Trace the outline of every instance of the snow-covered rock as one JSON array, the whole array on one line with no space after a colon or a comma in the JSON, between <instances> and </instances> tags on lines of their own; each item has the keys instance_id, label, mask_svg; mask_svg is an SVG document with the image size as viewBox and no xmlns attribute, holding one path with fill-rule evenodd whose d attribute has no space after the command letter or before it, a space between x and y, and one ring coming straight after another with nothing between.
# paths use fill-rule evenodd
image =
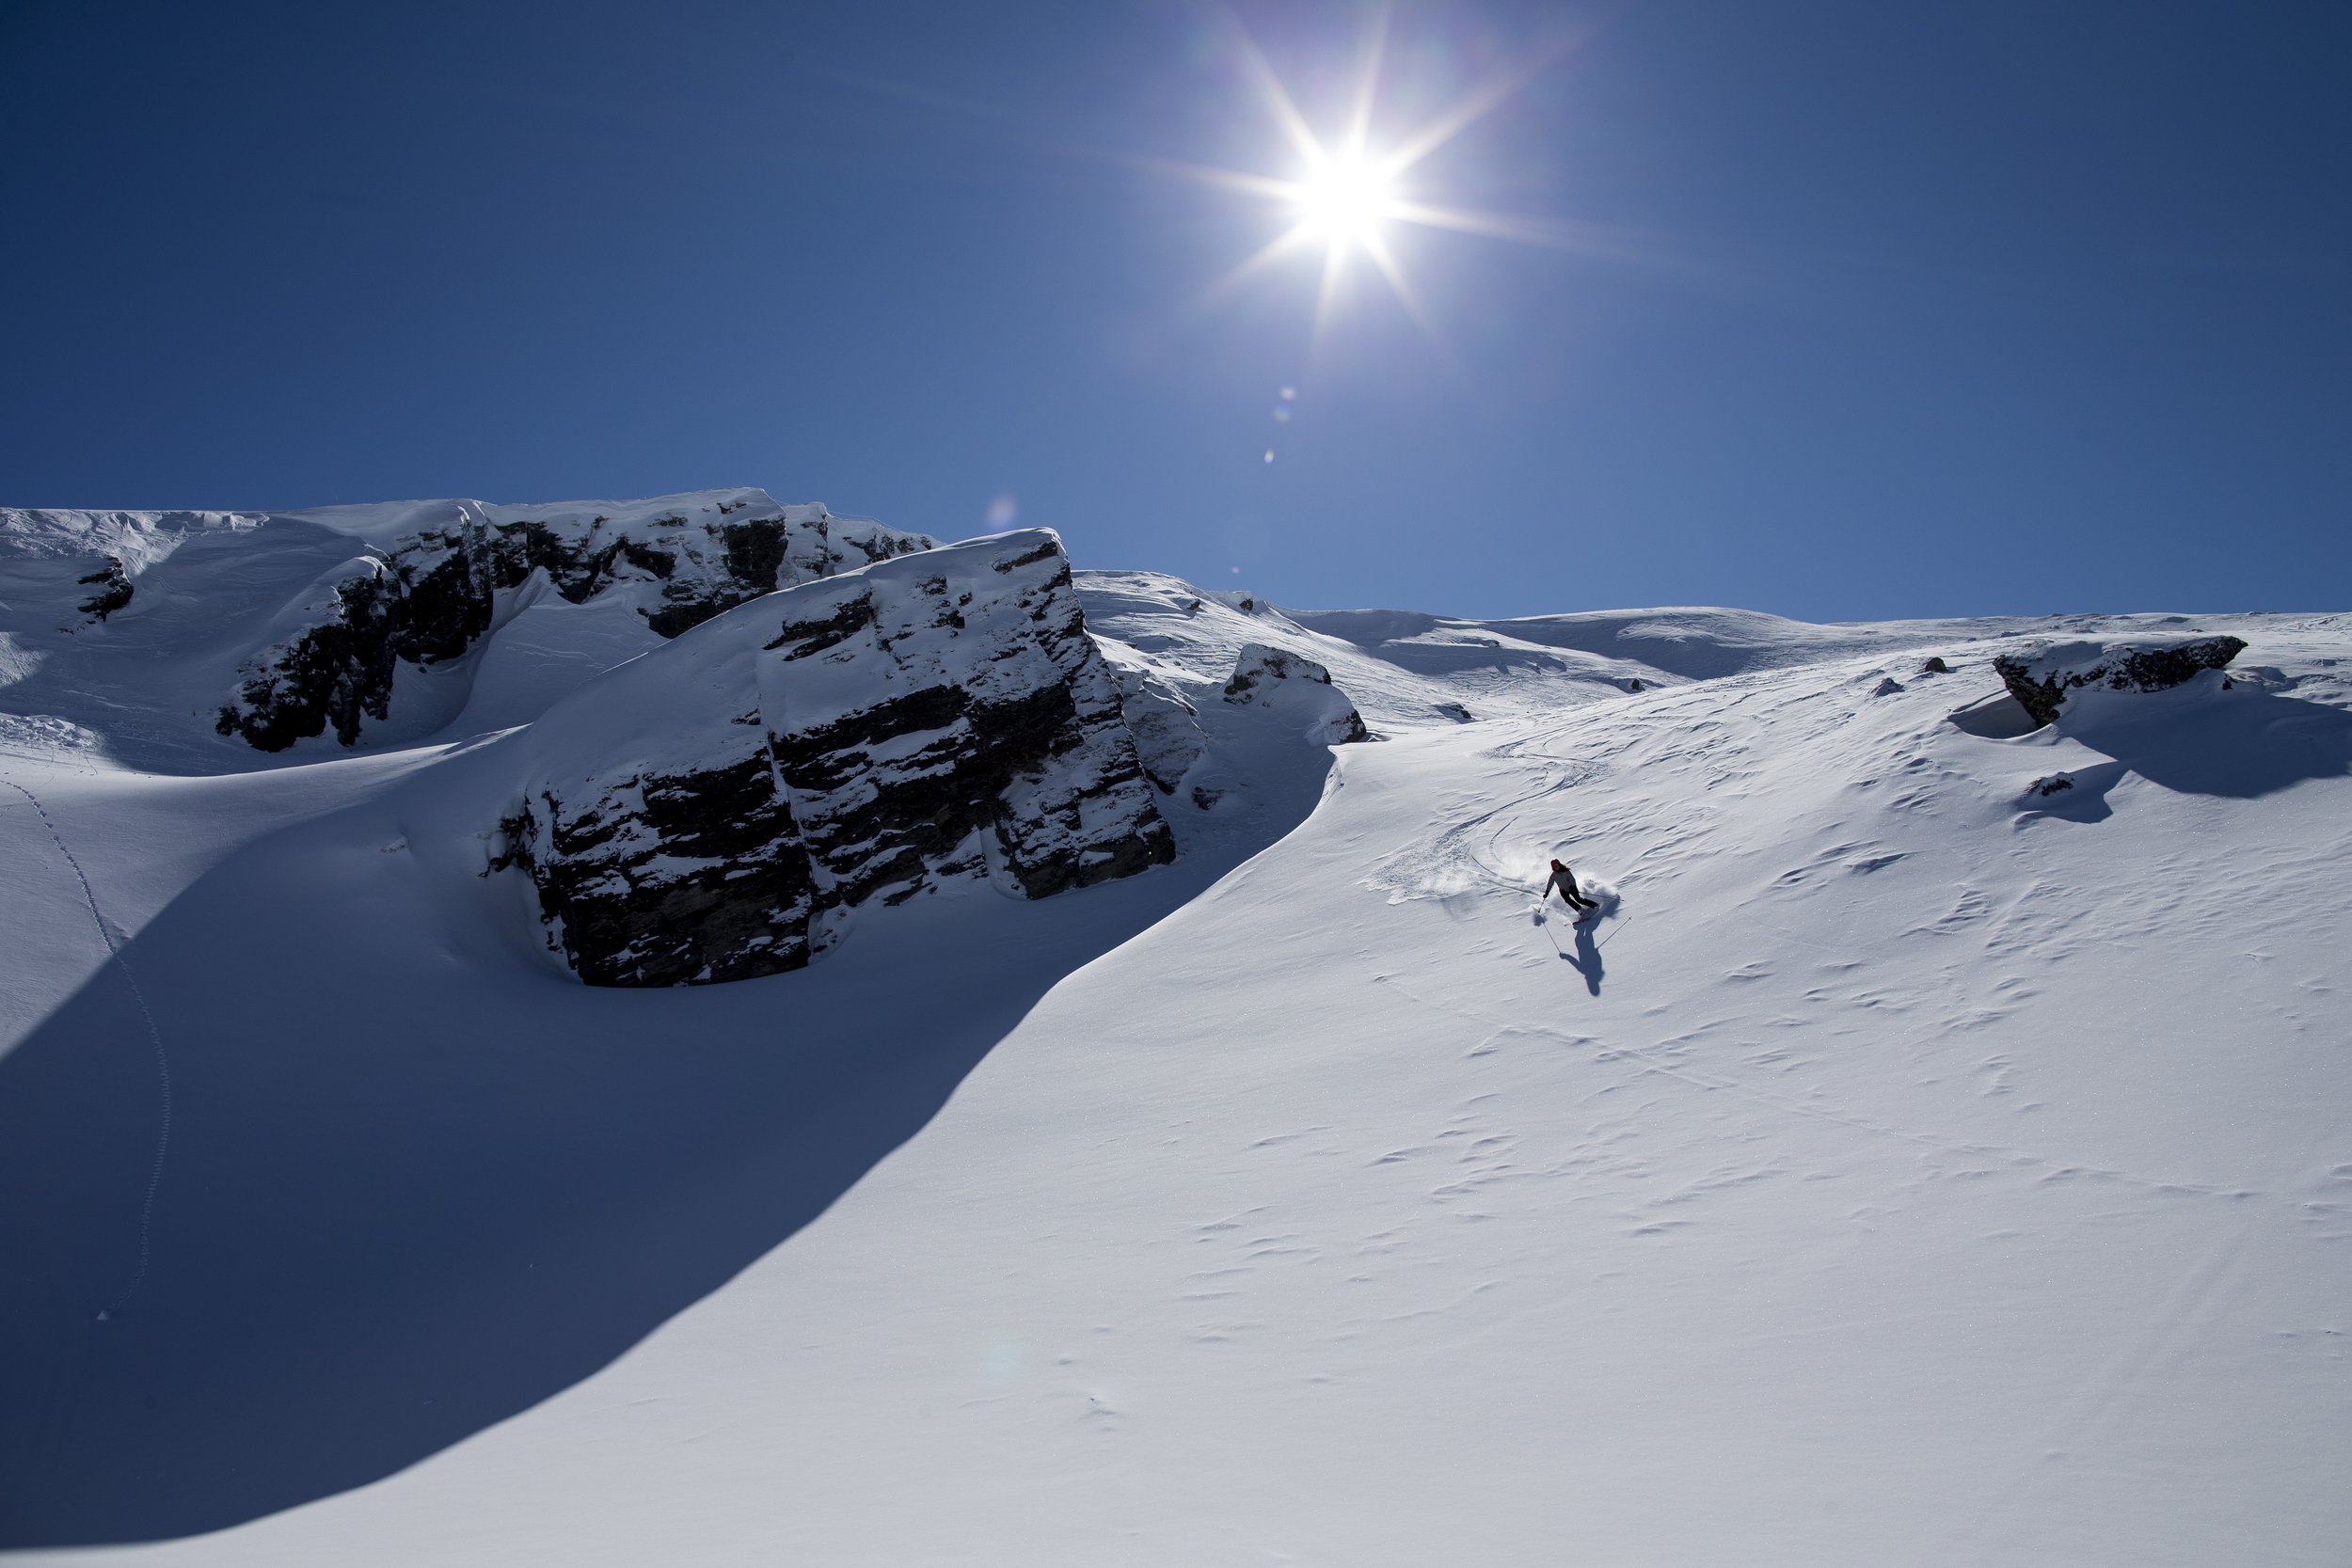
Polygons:
<instances>
[{"instance_id":1,"label":"snow-covered rock","mask_svg":"<svg viewBox=\"0 0 2352 1568\"><path fill-rule=\"evenodd\" d=\"M1123 719L1134 740L1144 774L1163 795L1172 795L1206 752L1208 741L1199 722L1199 710L1182 690L1178 680L1137 651L1115 640L1097 637L1097 641L1120 688Z\"/></svg>"},{"instance_id":2,"label":"snow-covered rock","mask_svg":"<svg viewBox=\"0 0 2352 1568\"><path fill-rule=\"evenodd\" d=\"M504 823L504 859L531 875L551 937L582 979L600 985L702 984L799 968L835 939L847 911L873 898L898 904L946 878L986 878L1011 895L1033 898L1132 874L1173 858L1175 848L1122 716L1120 685L1088 632L1058 537L1029 530L937 549L812 582L723 615L692 634L614 671L549 712L529 737L536 759Z\"/></svg>"},{"instance_id":3,"label":"snow-covered rock","mask_svg":"<svg viewBox=\"0 0 2352 1568\"><path fill-rule=\"evenodd\" d=\"M565 602L580 604L616 590L631 593L652 630L668 639L749 598L934 546L937 541L865 520L834 518L822 504L781 506L760 491L737 491L636 502L502 507L462 499L407 508L409 528L373 548L305 606L295 626L247 663L234 699L220 708L215 728L270 752L331 728L343 745L356 744L365 719L387 719L397 662L429 666L462 657L493 626L499 591L519 588L539 572Z\"/></svg>"},{"instance_id":4,"label":"snow-covered rock","mask_svg":"<svg viewBox=\"0 0 2352 1568\"><path fill-rule=\"evenodd\" d=\"M1226 701L1275 708L1297 719L1307 738L1324 744L1340 744L1368 740L1369 733L1354 704L1332 685L1327 668L1300 655L1254 642L1243 645L1223 693Z\"/></svg>"},{"instance_id":5,"label":"snow-covered rock","mask_svg":"<svg viewBox=\"0 0 2352 1568\"><path fill-rule=\"evenodd\" d=\"M1993 664L2011 695L2039 723L2054 723L2070 692L2090 688L2137 692L2159 691L2181 684L2203 671L2224 668L2248 645L2243 640L2227 635L2185 640L2121 642L2079 641L2052 644L1994 657Z\"/></svg>"}]
</instances>

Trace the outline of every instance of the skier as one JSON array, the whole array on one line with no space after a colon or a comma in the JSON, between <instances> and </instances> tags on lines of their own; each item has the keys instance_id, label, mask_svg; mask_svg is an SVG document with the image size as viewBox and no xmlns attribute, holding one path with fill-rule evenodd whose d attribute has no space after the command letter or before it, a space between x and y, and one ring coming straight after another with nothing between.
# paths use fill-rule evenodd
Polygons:
<instances>
[{"instance_id":1,"label":"skier","mask_svg":"<svg viewBox=\"0 0 2352 1568\"><path fill-rule=\"evenodd\" d=\"M1546 899L1555 888L1570 907L1580 912L1579 924L1582 921L1583 916L1597 909L1597 904L1582 895L1569 867L1555 857L1550 862L1551 874L1546 888Z\"/></svg>"}]
</instances>

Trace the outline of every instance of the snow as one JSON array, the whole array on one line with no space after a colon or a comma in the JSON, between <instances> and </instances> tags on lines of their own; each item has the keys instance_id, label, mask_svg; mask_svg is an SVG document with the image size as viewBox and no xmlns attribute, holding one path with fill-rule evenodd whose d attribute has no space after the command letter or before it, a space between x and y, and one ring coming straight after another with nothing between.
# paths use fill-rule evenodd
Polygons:
<instances>
[{"instance_id":1,"label":"snow","mask_svg":"<svg viewBox=\"0 0 2352 1568\"><path fill-rule=\"evenodd\" d=\"M1175 864L1029 903L970 881L856 916L857 936L805 972L659 992L582 989L533 949L516 879L480 876L529 729L257 764L158 741L175 664L119 665L106 687L0 686L0 771L47 810L158 1023L175 1106L144 1278L127 1300L158 1126L154 1053L76 879L24 796L0 788L8 983L0 1023L0 1541L73 1564L976 1562L2334 1564L2352 1537L2352 979L2340 918L2352 853L2352 616L2111 617L1816 627L1733 611L1660 610L1503 622L1252 608L1147 573L1085 573L1079 592L1129 703L1153 701L1200 732L1183 782L1223 785L1206 809L1170 802ZM2224 634L2249 643L2232 672L2157 693L2083 691L2044 729L2003 718L1992 655L2052 641ZM1248 642L1319 663L1386 741L1325 749L1219 689ZM508 654L507 721L543 709L529 666L608 657L585 605L534 624L525 604L488 641L469 701ZM1603 900L1582 929L1535 903L1554 853ZM164 570L232 544L266 545L277 522L235 537L192 534ZM202 617L157 604L191 660L206 657Z\"/></svg>"}]
</instances>

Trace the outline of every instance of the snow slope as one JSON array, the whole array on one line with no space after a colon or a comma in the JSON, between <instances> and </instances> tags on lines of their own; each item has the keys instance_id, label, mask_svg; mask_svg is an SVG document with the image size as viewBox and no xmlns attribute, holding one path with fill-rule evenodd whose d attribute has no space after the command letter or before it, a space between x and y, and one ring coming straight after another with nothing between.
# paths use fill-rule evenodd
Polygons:
<instances>
[{"instance_id":1,"label":"snow slope","mask_svg":"<svg viewBox=\"0 0 2352 1568\"><path fill-rule=\"evenodd\" d=\"M2351 1531L2351 977L2341 916L2352 851L2352 617L2143 617L1818 628L1718 610L1475 624L1382 612L1292 613L1142 574L1082 574L1089 624L1114 659L1186 694L1233 793L1171 818L1175 864L1032 904L969 884L860 916L860 936L815 969L725 986L621 993L579 988L528 952L470 826L494 814L522 732L226 778L166 778L127 768L103 732L25 713L2 733L0 819L14 1000L0 1076L0 1251L8 1257L0 1536L34 1561L168 1564L358 1562L2202 1564L2339 1562ZM2092 702L2040 732L1949 716L1998 692L1988 659L2033 637L2236 634L2241 678ZM1387 740L1322 751L1214 691L1248 642L1315 659ZM1601 891L1605 916L1582 931L1533 911L1553 852ZM159 1046L171 1076L171 1135L152 1197Z\"/></svg>"}]
</instances>

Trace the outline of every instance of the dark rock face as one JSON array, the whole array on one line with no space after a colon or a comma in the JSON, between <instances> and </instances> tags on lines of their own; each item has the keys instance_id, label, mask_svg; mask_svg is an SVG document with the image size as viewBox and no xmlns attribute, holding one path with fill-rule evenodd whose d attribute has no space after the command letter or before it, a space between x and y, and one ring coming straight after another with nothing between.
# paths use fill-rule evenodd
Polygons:
<instances>
[{"instance_id":1,"label":"dark rock face","mask_svg":"<svg viewBox=\"0 0 2352 1568\"><path fill-rule=\"evenodd\" d=\"M1315 661L1263 644L1248 643L1238 652L1235 671L1223 689L1226 702L1273 707L1292 712L1305 722L1307 736L1326 745L1367 741L1371 736L1354 704L1332 685L1327 669Z\"/></svg>"},{"instance_id":2,"label":"dark rock face","mask_svg":"<svg viewBox=\"0 0 2352 1568\"><path fill-rule=\"evenodd\" d=\"M537 885L542 913L582 981L596 986L627 986L716 982L763 974L805 964L813 890L809 857L798 847L788 800L778 787L760 736L754 731L743 755L698 770L632 776L571 814L552 790L544 790L501 822L510 863L523 865Z\"/></svg>"},{"instance_id":3,"label":"dark rock face","mask_svg":"<svg viewBox=\"0 0 2352 1568\"><path fill-rule=\"evenodd\" d=\"M259 750L276 752L332 726L341 744L355 745L364 718L387 718L396 660L407 643L396 589L387 586L388 568L371 562L374 569L355 574L335 585L333 616L281 645L269 664L244 682L240 704L224 705L215 724L221 736L240 736Z\"/></svg>"},{"instance_id":4,"label":"dark rock face","mask_svg":"<svg viewBox=\"0 0 2352 1568\"><path fill-rule=\"evenodd\" d=\"M2010 694L2039 724L2054 723L2070 692L2090 688L2144 692L2161 690L2182 684L2202 671L2225 668L2248 645L2236 637L2219 636L2178 641L2109 644L2075 643L2045 647L2016 656L2000 655L1992 661Z\"/></svg>"},{"instance_id":5,"label":"dark rock face","mask_svg":"<svg viewBox=\"0 0 2352 1568\"><path fill-rule=\"evenodd\" d=\"M651 630L668 639L738 604L782 588L931 546L929 537L834 517L822 507L767 504L720 505L727 520L696 522L676 512L621 527L603 515L500 521L468 502L449 526L421 530L359 561L318 605L314 623L248 664L234 701L221 706L215 728L264 751L278 751L331 727L342 745L356 745L365 719L387 719L398 663L426 666L459 657L475 646L494 623L499 591L515 589L540 571L564 601L580 604L616 588L633 588Z\"/></svg>"},{"instance_id":6,"label":"dark rock face","mask_svg":"<svg viewBox=\"0 0 2352 1568\"><path fill-rule=\"evenodd\" d=\"M121 560L109 554L105 569L77 578L78 585L98 587L99 592L77 607L82 612L102 623L111 614L128 605L134 596L134 587Z\"/></svg>"},{"instance_id":7,"label":"dark rock face","mask_svg":"<svg viewBox=\"0 0 2352 1568\"><path fill-rule=\"evenodd\" d=\"M673 646L616 670L547 716L545 753L504 828L506 863L529 873L551 937L584 981L603 985L707 983L798 968L838 938L851 911L873 900L896 904L952 879L981 879L1030 899L1133 874L1173 859L1175 847L1122 718L1120 686L1089 636L1057 538L1033 531L945 548L798 588L721 618Z\"/></svg>"},{"instance_id":8,"label":"dark rock face","mask_svg":"<svg viewBox=\"0 0 2352 1568\"><path fill-rule=\"evenodd\" d=\"M1942 656L1931 656L1923 662L1919 673L1923 675L1947 673L1950 673L1949 666Z\"/></svg>"}]
</instances>

